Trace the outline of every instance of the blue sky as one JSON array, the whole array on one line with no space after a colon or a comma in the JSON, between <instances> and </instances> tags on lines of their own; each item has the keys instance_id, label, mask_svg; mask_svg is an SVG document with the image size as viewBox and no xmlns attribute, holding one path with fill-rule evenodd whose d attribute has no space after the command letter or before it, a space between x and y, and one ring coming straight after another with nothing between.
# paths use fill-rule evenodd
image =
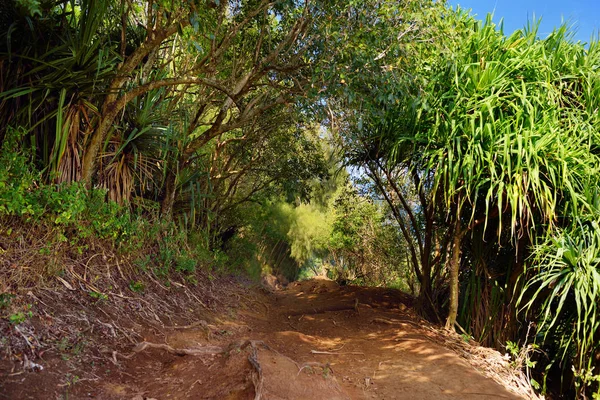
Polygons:
<instances>
[{"instance_id":1,"label":"blue sky","mask_svg":"<svg viewBox=\"0 0 600 400\"><path fill-rule=\"evenodd\" d=\"M494 12L494 21L499 22L500 18L504 18L504 32L508 34L525 26L528 20L533 20L533 17L542 19L539 35L544 37L563 21L573 24L577 32L575 39L585 42L589 42L592 36L597 37L600 26L600 0L495 0L448 0L449 4L453 6L459 5L463 8L472 9L472 13L477 15L478 19L485 19L487 13Z\"/></svg>"}]
</instances>

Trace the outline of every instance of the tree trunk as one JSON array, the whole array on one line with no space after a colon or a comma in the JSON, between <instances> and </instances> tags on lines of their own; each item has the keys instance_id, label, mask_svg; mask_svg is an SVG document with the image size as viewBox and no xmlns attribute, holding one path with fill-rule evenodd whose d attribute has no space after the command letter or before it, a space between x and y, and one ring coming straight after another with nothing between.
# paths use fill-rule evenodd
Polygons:
<instances>
[{"instance_id":1,"label":"tree trunk","mask_svg":"<svg viewBox=\"0 0 600 400\"><path fill-rule=\"evenodd\" d=\"M505 297L505 301L507 305L507 309L504 315L504 319L501 332L498 332L498 339L503 343L513 338L518 334L519 324L516 317L517 311L515 296L521 289L523 284L523 279L519 284L519 278L524 272L525 261L528 255L528 251L527 247L530 242L528 231L524 230L523 234L519 238L516 245L516 260L512 270L507 278L507 291Z\"/></svg>"},{"instance_id":2,"label":"tree trunk","mask_svg":"<svg viewBox=\"0 0 600 400\"><path fill-rule=\"evenodd\" d=\"M123 63L118 69L108 89L108 93L103 103L100 122L96 130L92 132L89 142L83 152L82 169L82 180L88 188L92 188L92 178L95 171L97 157L101 146L119 113L132 98L126 99L121 95L121 104L117 101L119 98L119 93L127 81L130 75L150 52L160 47L164 40L176 33L181 25L186 25L190 22L185 18L159 31L154 32L146 38L145 42L140 45Z\"/></svg>"},{"instance_id":3,"label":"tree trunk","mask_svg":"<svg viewBox=\"0 0 600 400\"><path fill-rule=\"evenodd\" d=\"M461 248L461 243L464 233L461 228L460 212L457 212L455 224L452 251L452 253L449 265L450 273L450 294L449 311L445 326L445 328L453 331L458 312L459 294L459 277Z\"/></svg>"},{"instance_id":4,"label":"tree trunk","mask_svg":"<svg viewBox=\"0 0 600 400\"><path fill-rule=\"evenodd\" d=\"M161 203L161 216L165 219L171 221L173 214L173 209L175 201L176 193L176 188L177 174L174 170L174 168L168 168L165 184L164 197Z\"/></svg>"},{"instance_id":5,"label":"tree trunk","mask_svg":"<svg viewBox=\"0 0 600 400\"><path fill-rule=\"evenodd\" d=\"M92 179L96 166L96 162L100 148L108 133L118 112L113 109L108 112L108 114L103 115L97 129L92 134L89 142L83 153L82 164L82 173L81 178L88 190L92 188Z\"/></svg>"},{"instance_id":6,"label":"tree trunk","mask_svg":"<svg viewBox=\"0 0 600 400\"><path fill-rule=\"evenodd\" d=\"M417 309L419 313L427 319L432 321L443 322L439 315L436 309L434 302L432 288L431 284L427 285L420 282L420 287L417 299Z\"/></svg>"}]
</instances>

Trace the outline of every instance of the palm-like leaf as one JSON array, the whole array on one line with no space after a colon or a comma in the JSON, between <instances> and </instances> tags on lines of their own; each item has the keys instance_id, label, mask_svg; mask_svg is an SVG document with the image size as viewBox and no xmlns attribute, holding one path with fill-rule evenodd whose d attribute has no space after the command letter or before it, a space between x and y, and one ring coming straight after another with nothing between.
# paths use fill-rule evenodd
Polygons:
<instances>
[{"instance_id":1,"label":"palm-like leaf","mask_svg":"<svg viewBox=\"0 0 600 400\"><path fill-rule=\"evenodd\" d=\"M562 350L561 358L577 354L573 361L578 371L590 369L598 336L598 299L600 246L598 242L598 215L596 188L600 186L600 160L598 149L600 118L599 73L600 54L598 43L592 43L587 50L582 43L573 43L566 28L559 28L544 40L537 39L537 27L505 37L489 20L465 32L462 41L449 57L441 57L420 72L422 87L406 99L401 107L387 106L393 110L385 115L394 119L385 123L372 137L385 146L382 153L391 154L390 163L402 163L434 176L433 193L440 193L446 210L459 210L447 218L459 218L461 229L468 230L482 222L484 229L476 234L490 240L487 228L492 225L496 231L494 240L509 246L503 239L507 231L515 249L520 237L537 238L526 279L531 278L521 301L539 318L542 331L558 326L563 333L555 339ZM479 299L485 291L493 301L493 294L488 285L476 286L481 281L473 281L464 299ZM464 269L475 267L473 260L462 260ZM394 139L393 150L389 150L390 137ZM475 322L477 313L470 312ZM469 238L471 244L480 239Z\"/></svg>"},{"instance_id":2,"label":"palm-like leaf","mask_svg":"<svg viewBox=\"0 0 600 400\"><path fill-rule=\"evenodd\" d=\"M537 312L541 323L539 329L547 338L552 331L561 332L558 336L561 352L558 356L563 359L569 356L572 350L576 355L574 362L577 372L584 373L592 370L594 366L594 355L598 348L598 336L600 324L600 311L598 307L600 303L600 226L597 220L588 221L577 219L570 226L558 231L535 246L535 257L536 273L528 282L520 300L526 308Z\"/></svg>"},{"instance_id":3,"label":"palm-like leaf","mask_svg":"<svg viewBox=\"0 0 600 400\"><path fill-rule=\"evenodd\" d=\"M93 128L98 111L95 105L102 96L108 81L113 75L118 59L111 45L97 35L109 19L108 1L100 0L87 0L79 3L68 3L62 13L57 12L31 26L26 25L12 32L12 38L19 36L19 41L15 39L9 53L1 55L13 60L10 66L2 70L5 84L0 89L0 99L3 103L1 118L6 124L23 126L31 132L31 140L37 146L48 177L59 182L77 180L80 176L80 151L86 136ZM45 40L38 40L38 35Z\"/></svg>"}]
</instances>

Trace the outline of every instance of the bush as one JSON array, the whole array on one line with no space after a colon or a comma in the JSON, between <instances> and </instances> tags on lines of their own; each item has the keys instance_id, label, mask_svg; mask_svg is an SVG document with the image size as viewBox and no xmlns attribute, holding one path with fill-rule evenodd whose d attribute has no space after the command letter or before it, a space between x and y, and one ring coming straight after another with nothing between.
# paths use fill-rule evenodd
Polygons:
<instances>
[{"instance_id":1,"label":"bush","mask_svg":"<svg viewBox=\"0 0 600 400\"><path fill-rule=\"evenodd\" d=\"M100 239L112 239L116 245L129 241L136 232L145 232L140 227L141 221L133 219L130 210L115 203L106 201L106 191L98 189L87 190L82 183L60 184L43 183L41 171L37 170L32 162L33 150L20 145L24 138L25 132L21 129L8 128L0 153L0 216L11 216L24 217L26 221L46 222L61 228L63 232L70 229L75 231L77 238L84 239L94 236Z\"/></svg>"},{"instance_id":2,"label":"bush","mask_svg":"<svg viewBox=\"0 0 600 400\"><path fill-rule=\"evenodd\" d=\"M165 278L171 273L176 272L186 275L186 279L193 281L191 275L195 273L200 261L204 264L224 264L223 254L214 254L207 250L204 241L200 240L193 249L189 249L187 231L179 228L173 223L164 221L150 222L147 217L136 216L128 206L121 206L107 199L106 191L99 189L88 190L80 183L60 184L44 183L41 173L32 162L34 152L22 145L25 134L23 130L8 128L0 152L0 217L15 217L26 223L33 223L37 226L46 226L52 235L47 238L47 243L40 251L40 255L55 258L62 253L62 243L67 243L81 255L94 239L109 240L115 248L125 254L133 255L134 265L141 271L152 271L158 276ZM45 274L53 274L46 267Z\"/></svg>"}]
</instances>

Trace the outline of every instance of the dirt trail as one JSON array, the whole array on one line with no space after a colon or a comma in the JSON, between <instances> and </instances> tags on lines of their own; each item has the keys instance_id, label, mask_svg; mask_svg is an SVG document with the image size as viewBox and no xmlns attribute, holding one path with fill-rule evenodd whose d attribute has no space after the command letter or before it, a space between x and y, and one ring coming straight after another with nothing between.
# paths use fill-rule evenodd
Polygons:
<instances>
[{"instance_id":1,"label":"dirt trail","mask_svg":"<svg viewBox=\"0 0 600 400\"><path fill-rule=\"evenodd\" d=\"M148 334L146 341L167 344L173 348L200 349L208 345L223 347L223 354L200 356L179 356L160 349L144 350L127 359L118 359L126 371L118 381L104 381L97 386L74 391L71 398L164 399L255 399L258 392L261 399L474 399L519 398L492 380L485 377L455 353L439 344L433 331L420 327L405 304L411 300L397 291L375 288L339 287L332 281L313 280L292 284L286 289L259 297L251 295L242 296L249 308L230 314L228 322L223 321L217 326L196 326L185 329L168 329L155 336Z\"/></svg>"}]
</instances>

